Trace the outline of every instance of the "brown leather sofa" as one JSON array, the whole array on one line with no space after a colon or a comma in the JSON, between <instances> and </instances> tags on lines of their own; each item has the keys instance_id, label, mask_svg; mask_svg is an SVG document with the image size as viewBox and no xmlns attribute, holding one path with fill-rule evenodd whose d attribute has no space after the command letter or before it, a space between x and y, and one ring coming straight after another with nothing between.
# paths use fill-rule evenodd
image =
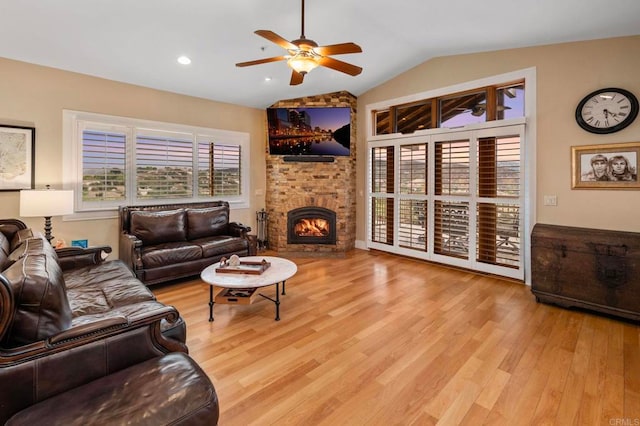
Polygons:
<instances>
[{"instance_id":1,"label":"brown leather sofa","mask_svg":"<svg viewBox=\"0 0 640 426\"><path fill-rule=\"evenodd\" d=\"M146 286L119 260L103 261L103 254L111 251L109 247L55 249L41 236L34 236L21 220L0 218L0 381L0 423L18 424L88 424L100 419L118 422L131 421L140 424L216 424L218 417L218 402L212 383L187 354L185 325L176 309L158 302ZM75 419L72 423L63 419Z\"/></svg>"},{"instance_id":2,"label":"brown leather sofa","mask_svg":"<svg viewBox=\"0 0 640 426\"><path fill-rule=\"evenodd\" d=\"M257 251L257 241L254 235L250 235L251 228L229 220L230 211L228 202L224 201L190 203L146 206L120 206L119 211L120 234L119 247L119 256L134 272L137 278L146 284L150 285L200 274L204 268L218 261L223 257L228 257L234 254L241 256L255 255Z\"/></svg>"}]
</instances>

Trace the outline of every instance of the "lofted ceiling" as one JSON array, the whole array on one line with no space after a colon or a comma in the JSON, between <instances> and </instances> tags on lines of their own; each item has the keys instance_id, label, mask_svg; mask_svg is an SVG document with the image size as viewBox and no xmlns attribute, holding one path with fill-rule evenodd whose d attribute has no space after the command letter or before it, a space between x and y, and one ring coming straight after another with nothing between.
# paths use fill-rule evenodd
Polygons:
<instances>
[{"instance_id":1,"label":"lofted ceiling","mask_svg":"<svg viewBox=\"0 0 640 426\"><path fill-rule=\"evenodd\" d=\"M393 2L386 0L306 0L305 36L321 45L354 42L362 47L364 53L341 55L336 58L364 68L360 75L353 77L325 68L314 69L299 86L289 86L291 72L284 61L237 69L234 63L287 54L282 48L252 33L259 29L270 30L289 40L300 37L300 0L231 0L0 0L0 57L13 59L187 95L252 107L263 108L279 100L346 90L357 96L393 77L433 57L538 45L640 34L640 0L483 0L430 1L426 0L408 0ZM176 62L179 55L188 55L193 61L187 67Z\"/></svg>"}]
</instances>

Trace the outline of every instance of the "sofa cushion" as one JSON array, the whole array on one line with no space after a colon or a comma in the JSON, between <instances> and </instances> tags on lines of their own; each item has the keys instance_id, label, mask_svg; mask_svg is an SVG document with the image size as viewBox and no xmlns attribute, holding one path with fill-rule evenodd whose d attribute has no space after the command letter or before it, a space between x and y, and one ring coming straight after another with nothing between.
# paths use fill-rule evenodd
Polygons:
<instances>
[{"instance_id":1,"label":"sofa cushion","mask_svg":"<svg viewBox=\"0 0 640 426\"><path fill-rule=\"evenodd\" d=\"M194 243L199 245L202 249L202 256L206 258L224 255L229 255L239 253L248 254L248 240L229 236L217 236L215 237L205 238L192 241Z\"/></svg>"},{"instance_id":2,"label":"sofa cushion","mask_svg":"<svg viewBox=\"0 0 640 426\"><path fill-rule=\"evenodd\" d=\"M212 236L228 234L229 214L229 206L220 206L218 207L191 209L187 209L188 231L188 236L189 240Z\"/></svg>"},{"instance_id":3,"label":"sofa cushion","mask_svg":"<svg viewBox=\"0 0 640 426\"><path fill-rule=\"evenodd\" d=\"M215 389L207 375L192 358L185 354L177 352L150 359L52 397L26 408L9 419L7 425L31 425L35 424L78 425L94 424L99 425L131 424L136 425L190 425L217 424L219 417L219 404Z\"/></svg>"},{"instance_id":4,"label":"sofa cushion","mask_svg":"<svg viewBox=\"0 0 640 426\"><path fill-rule=\"evenodd\" d=\"M131 228L130 232L142 241L144 245L151 245L166 242L170 242L185 241L187 236L186 229L186 220L184 208L166 211L135 211L131 213Z\"/></svg>"},{"instance_id":5,"label":"sofa cushion","mask_svg":"<svg viewBox=\"0 0 640 426\"><path fill-rule=\"evenodd\" d=\"M202 258L202 248L198 245L187 241L182 243L165 243L152 246L143 246L141 253L142 262L145 269L150 269L173 264L177 264L200 259Z\"/></svg>"},{"instance_id":6,"label":"sofa cushion","mask_svg":"<svg viewBox=\"0 0 640 426\"><path fill-rule=\"evenodd\" d=\"M67 295L74 319L80 316L102 314L122 306L155 300L153 293L137 279L133 275L123 262L119 260L115 260L95 265L90 265L85 267L74 269L64 273L64 277L67 290Z\"/></svg>"},{"instance_id":7,"label":"sofa cushion","mask_svg":"<svg viewBox=\"0 0 640 426\"><path fill-rule=\"evenodd\" d=\"M58 263L55 251L44 238L32 238L23 243L27 245L26 254L3 272L11 284L16 304L12 321L3 340L9 345L22 345L45 339L69 327L71 323L71 311L67 297L62 271Z\"/></svg>"}]
</instances>

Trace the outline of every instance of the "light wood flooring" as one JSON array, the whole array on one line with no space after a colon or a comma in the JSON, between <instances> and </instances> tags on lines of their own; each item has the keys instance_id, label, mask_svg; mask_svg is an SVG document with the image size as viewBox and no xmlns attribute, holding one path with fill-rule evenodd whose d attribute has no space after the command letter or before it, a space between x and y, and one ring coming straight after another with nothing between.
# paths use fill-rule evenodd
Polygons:
<instances>
[{"instance_id":1,"label":"light wood flooring","mask_svg":"<svg viewBox=\"0 0 640 426\"><path fill-rule=\"evenodd\" d=\"M290 258L298 264L298 273L287 282L287 295L281 297L281 322L274 321L274 304L261 298L254 305L214 305L215 322L208 322L208 286L197 279L153 289L159 300L176 306L187 323L189 352L213 380L221 405L220 425L483 425L640 425L640 325L593 314L536 303L527 285L378 252L355 250L343 258ZM273 285L262 292L272 294L276 289Z\"/></svg>"}]
</instances>

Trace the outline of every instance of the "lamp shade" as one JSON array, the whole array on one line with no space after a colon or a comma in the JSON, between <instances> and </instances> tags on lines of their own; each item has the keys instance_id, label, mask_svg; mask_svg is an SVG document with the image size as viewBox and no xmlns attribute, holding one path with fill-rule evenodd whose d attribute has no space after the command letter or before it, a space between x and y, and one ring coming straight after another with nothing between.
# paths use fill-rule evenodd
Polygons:
<instances>
[{"instance_id":1,"label":"lamp shade","mask_svg":"<svg viewBox=\"0 0 640 426\"><path fill-rule=\"evenodd\" d=\"M65 190L43 189L41 190L20 190L20 216L27 217L50 217L74 213L74 194L73 190Z\"/></svg>"}]
</instances>

